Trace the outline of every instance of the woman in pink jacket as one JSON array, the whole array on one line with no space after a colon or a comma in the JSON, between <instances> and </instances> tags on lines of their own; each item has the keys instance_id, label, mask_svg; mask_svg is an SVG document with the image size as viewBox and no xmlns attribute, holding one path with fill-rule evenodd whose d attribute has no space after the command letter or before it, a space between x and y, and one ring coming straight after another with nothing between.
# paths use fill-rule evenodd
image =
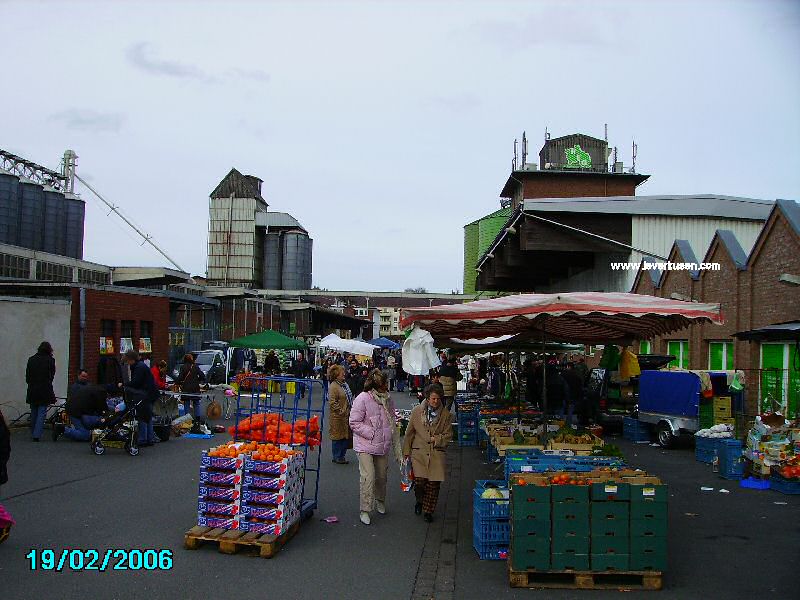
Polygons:
<instances>
[{"instance_id":1,"label":"woman in pink jacket","mask_svg":"<svg viewBox=\"0 0 800 600\"><path fill-rule=\"evenodd\" d=\"M355 398L349 417L349 424L353 434L353 446L358 458L360 475L360 521L366 525L370 525L370 514L374 507L379 514L385 514L386 485L389 457L393 450L395 424L394 407L388 392L388 380L380 370L375 369L370 372L364 384L364 391Z\"/></svg>"}]
</instances>

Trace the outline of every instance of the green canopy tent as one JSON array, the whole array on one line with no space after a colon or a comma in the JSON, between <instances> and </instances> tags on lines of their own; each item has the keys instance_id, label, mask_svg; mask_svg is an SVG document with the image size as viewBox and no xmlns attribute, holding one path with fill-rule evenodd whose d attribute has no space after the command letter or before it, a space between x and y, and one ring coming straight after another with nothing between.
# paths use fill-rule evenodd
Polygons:
<instances>
[{"instance_id":1,"label":"green canopy tent","mask_svg":"<svg viewBox=\"0 0 800 600\"><path fill-rule=\"evenodd\" d=\"M240 347L254 349L272 349L295 350L303 350L309 347L304 341L291 338L273 330L264 330L262 332L234 339L228 344L232 347Z\"/></svg>"}]
</instances>

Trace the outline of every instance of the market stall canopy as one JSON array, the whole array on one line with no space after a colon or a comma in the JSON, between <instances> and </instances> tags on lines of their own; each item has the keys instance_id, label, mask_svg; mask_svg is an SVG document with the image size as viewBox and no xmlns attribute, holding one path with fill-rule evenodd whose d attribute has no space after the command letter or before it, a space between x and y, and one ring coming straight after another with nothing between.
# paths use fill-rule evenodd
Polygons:
<instances>
[{"instance_id":1,"label":"market stall canopy","mask_svg":"<svg viewBox=\"0 0 800 600\"><path fill-rule=\"evenodd\" d=\"M259 333L237 338L230 342L230 347L238 347L254 349L269 349L300 350L309 348L304 341L295 339L284 335L276 331L270 330L266 330Z\"/></svg>"},{"instance_id":2,"label":"market stall canopy","mask_svg":"<svg viewBox=\"0 0 800 600\"><path fill-rule=\"evenodd\" d=\"M401 345L387 338L383 337L380 337L369 341L369 343L378 347L386 349L395 350L401 348Z\"/></svg>"},{"instance_id":3,"label":"market stall canopy","mask_svg":"<svg viewBox=\"0 0 800 600\"><path fill-rule=\"evenodd\" d=\"M448 343L443 343L449 350L461 353L497 351L508 351L547 352L583 352L585 346L576 344L556 343L549 342L542 348L541 342L534 339L530 335L524 334L508 335L478 339L467 339L451 338Z\"/></svg>"},{"instance_id":4,"label":"market stall canopy","mask_svg":"<svg viewBox=\"0 0 800 600\"><path fill-rule=\"evenodd\" d=\"M795 321L784 323L771 325L747 331L734 333L732 336L740 340L753 341L777 341L800 340L800 321Z\"/></svg>"},{"instance_id":5,"label":"market stall canopy","mask_svg":"<svg viewBox=\"0 0 800 600\"><path fill-rule=\"evenodd\" d=\"M444 338L483 338L513 334L541 332L550 340L585 344L626 343L638 339L647 339L681 329L696 321L705 321L717 324L722 324L719 304L696 303L629 293L577 292L556 294L524 294L450 305L402 309L400 327L407 328L415 325L430 332L437 341L442 342Z\"/></svg>"},{"instance_id":6,"label":"market stall canopy","mask_svg":"<svg viewBox=\"0 0 800 600\"><path fill-rule=\"evenodd\" d=\"M344 339L335 334L331 334L319 341L318 348L327 348L348 353L366 356L372 356L373 352L378 347L363 341Z\"/></svg>"}]
</instances>

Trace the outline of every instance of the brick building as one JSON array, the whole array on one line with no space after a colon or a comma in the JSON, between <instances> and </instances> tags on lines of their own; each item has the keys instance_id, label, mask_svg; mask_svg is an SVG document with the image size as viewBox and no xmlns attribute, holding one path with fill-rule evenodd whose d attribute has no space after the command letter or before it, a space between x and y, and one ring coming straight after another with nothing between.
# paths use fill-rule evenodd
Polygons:
<instances>
[{"instance_id":1,"label":"brick building","mask_svg":"<svg viewBox=\"0 0 800 600\"><path fill-rule=\"evenodd\" d=\"M741 369L756 374L760 369L773 368L783 371L785 380L779 393L796 397L800 392L800 353L790 340L765 343L738 341L733 334L772 325L800 320L800 205L793 201L777 200L749 254L745 253L737 239L730 231L718 230L701 260L706 263L719 263L719 270L668 270L661 273L639 269L631 292L692 301L719 303L725 323L721 326L697 324L663 337L643 342L639 349L659 353L668 353L676 356L675 364L692 369ZM676 240L669 256L671 262L698 262L691 246L684 240ZM748 411L755 411L754 398L749 398Z\"/></svg>"}]
</instances>

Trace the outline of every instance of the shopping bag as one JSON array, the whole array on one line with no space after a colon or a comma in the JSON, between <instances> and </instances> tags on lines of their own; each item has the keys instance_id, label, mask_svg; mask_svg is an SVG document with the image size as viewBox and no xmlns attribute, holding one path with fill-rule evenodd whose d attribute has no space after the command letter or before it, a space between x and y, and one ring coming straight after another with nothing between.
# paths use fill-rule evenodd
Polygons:
<instances>
[{"instance_id":1,"label":"shopping bag","mask_svg":"<svg viewBox=\"0 0 800 600\"><path fill-rule=\"evenodd\" d=\"M414 480L414 476L412 462L410 457L403 459L400 465L401 485L402 492L408 492L413 488Z\"/></svg>"},{"instance_id":2,"label":"shopping bag","mask_svg":"<svg viewBox=\"0 0 800 600\"><path fill-rule=\"evenodd\" d=\"M15 524L14 520L8 512L3 505L0 505L0 543L4 542L9 536L11 527Z\"/></svg>"}]
</instances>

